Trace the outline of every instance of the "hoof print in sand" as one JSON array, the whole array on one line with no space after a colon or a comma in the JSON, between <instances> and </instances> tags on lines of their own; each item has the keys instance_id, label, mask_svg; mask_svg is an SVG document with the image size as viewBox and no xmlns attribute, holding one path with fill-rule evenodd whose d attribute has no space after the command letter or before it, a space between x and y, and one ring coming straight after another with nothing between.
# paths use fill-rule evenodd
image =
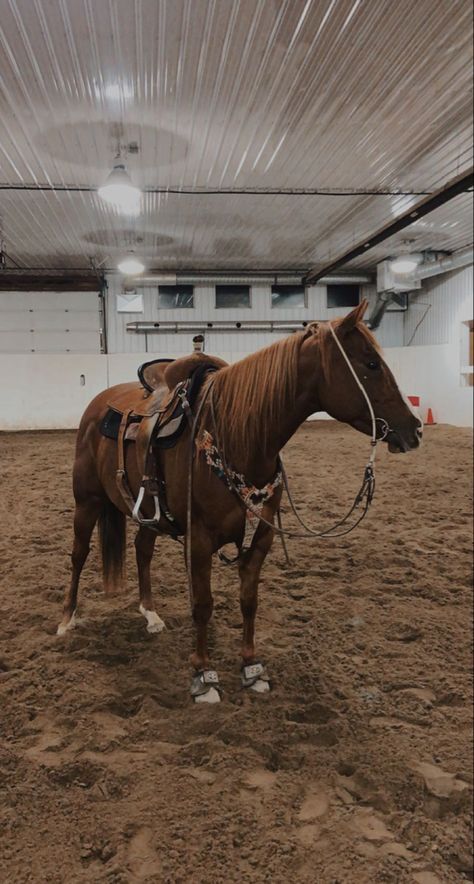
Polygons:
<instances>
[{"instance_id":1,"label":"hoof print in sand","mask_svg":"<svg viewBox=\"0 0 474 884\"><path fill-rule=\"evenodd\" d=\"M128 846L125 864L131 875L130 882L140 882L148 880L158 880L156 876L160 876L161 881L162 865L158 853L154 846L154 836L152 830L144 827L140 829L132 836Z\"/></svg>"},{"instance_id":2,"label":"hoof print in sand","mask_svg":"<svg viewBox=\"0 0 474 884\"><path fill-rule=\"evenodd\" d=\"M267 790L275 785L277 778L277 774L265 768L259 768L244 775L244 783L247 789L254 790L258 790L260 789Z\"/></svg>"},{"instance_id":3,"label":"hoof print in sand","mask_svg":"<svg viewBox=\"0 0 474 884\"><path fill-rule=\"evenodd\" d=\"M470 806L471 800L471 790L468 783L443 770L440 766L425 762L417 762L412 765L412 770L421 776L427 794L424 803L424 811L427 817L434 820L442 819L449 813L459 813L464 809Z\"/></svg>"},{"instance_id":4,"label":"hoof print in sand","mask_svg":"<svg viewBox=\"0 0 474 884\"><path fill-rule=\"evenodd\" d=\"M329 811L329 795L323 788L314 782L308 789L298 814L298 820L301 822L308 822L323 817Z\"/></svg>"},{"instance_id":5,"label":"hoof print in sand","mask_svg":"<svg viewBox=\"0 0 474 884\"><path fill-rule=\"evenodd\" d=\"M387 828L384 822L373 813L371 808L357 810L352 821L352 828L360 835L367 840L372 842L387 841L394 841L393 834Z\"/></svg>"}]
</instances>

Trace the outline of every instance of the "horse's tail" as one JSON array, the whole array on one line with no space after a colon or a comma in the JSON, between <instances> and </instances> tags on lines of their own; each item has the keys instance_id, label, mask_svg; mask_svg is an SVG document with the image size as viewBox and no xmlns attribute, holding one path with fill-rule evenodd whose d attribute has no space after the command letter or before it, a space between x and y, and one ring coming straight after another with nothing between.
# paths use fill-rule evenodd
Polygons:
<instances>
[{"instance_id":1,"label":"horse's tail","mask_svg":"<svg viewBox=\"0 0 474 884\"><path fill-rule=\"evenodd\" d=\"M126 516L107 498L105 502L98 521L99 539L101 550L104 585L106 593L111 593L122 585L123 572L125 557L126 535Z\"/></svg>"}]
</instances>

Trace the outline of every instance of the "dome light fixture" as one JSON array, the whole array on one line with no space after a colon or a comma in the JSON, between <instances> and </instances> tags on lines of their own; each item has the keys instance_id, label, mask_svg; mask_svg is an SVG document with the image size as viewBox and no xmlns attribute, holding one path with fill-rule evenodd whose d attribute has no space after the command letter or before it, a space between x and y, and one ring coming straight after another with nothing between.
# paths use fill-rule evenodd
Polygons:
<instances>
[{"instance_id":1,"label":"dome light fixture","mask_svg":"<svg viewBox=\"0 0 474 884\"><path fill-rule=\"evenodd\" d=\"M399 255L399 256L391 260L390 264L392 272L399 274L408 274L414 271L423 261L423 257L422 253L408 252Z\"/></svg>"},{"instance_id":2,"label":"dome light fixture","mask_svg":"<svg viewBox=\"0 0 474 884\"><path fill-rule=\"evenodd\" d=\"M133 253L130 253L129 255L118 263L118 269L122 274L130 276L131 275L137 275L143 273L145 266L139 259L135 257Z\"/></svg>"},{"instance_id":3,"label":"dome light fixture","mask_svg":"<svg viewBox=\"0 0 474 884\"><path fill-rule=\"evenodd\" d=\"M138 215L140 211L140 205L141 193L140 189L133 184L123 162L115 162L113 168L104 184L98 190L98 195L106 202L117 209L117 210L130 215Z\"/></svg>"}]
</instances>

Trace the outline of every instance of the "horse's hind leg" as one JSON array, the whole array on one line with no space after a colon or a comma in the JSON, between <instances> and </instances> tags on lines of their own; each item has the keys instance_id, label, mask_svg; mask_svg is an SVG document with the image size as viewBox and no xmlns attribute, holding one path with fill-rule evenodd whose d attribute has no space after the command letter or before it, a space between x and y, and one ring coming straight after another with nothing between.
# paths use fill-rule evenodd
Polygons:
<instances>
[{"instance_id":1,"label":"horse's hind leg","mask_svg":"<svg viewBox=\"0 0 474 884\"><path fill-rule=\"evenodd\" d=\"M162 631L165 626L165 624L154 609L151 591L150 568L152 558L156 539L156 533L141 525L135 537L135 543L136 557L139 581L140 611L147 620L147 630L152 633L158 633Z\"/></svg>"},{"instance_id":2,"label":"horse's hind leg","mask_svg":"<svg viewBox=\"0 0 474 884\"><path fill-rule=\"evenodd\" d=\"M74 521L74 540L72 554L72 571L70 585L65 594L63 610L63 618L57 630L57 635L63 635L74 623L74 616L77 605L77 598L79 581L82 570L90 549L90 539L104 502L99 497L90 497L88 500L80 503L76 502Z\"/></svg>"}]
</instances>

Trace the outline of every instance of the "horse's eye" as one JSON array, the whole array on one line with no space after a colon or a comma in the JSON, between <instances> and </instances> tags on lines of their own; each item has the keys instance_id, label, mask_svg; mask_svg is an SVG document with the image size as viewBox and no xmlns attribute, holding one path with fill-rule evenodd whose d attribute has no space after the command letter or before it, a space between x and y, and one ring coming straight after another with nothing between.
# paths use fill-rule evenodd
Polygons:
<instances>
[{"instance_id":1,"label":"horse's eye","mask_svg":"<svg viewBox=\"0 0 474 884\"><path fill-rule=\"evenodd\" d=\"M380 368L380 362L377 360L373 360L367 363L367 367L372 370L376 370Z\"/></svg>"}]
</instances>

